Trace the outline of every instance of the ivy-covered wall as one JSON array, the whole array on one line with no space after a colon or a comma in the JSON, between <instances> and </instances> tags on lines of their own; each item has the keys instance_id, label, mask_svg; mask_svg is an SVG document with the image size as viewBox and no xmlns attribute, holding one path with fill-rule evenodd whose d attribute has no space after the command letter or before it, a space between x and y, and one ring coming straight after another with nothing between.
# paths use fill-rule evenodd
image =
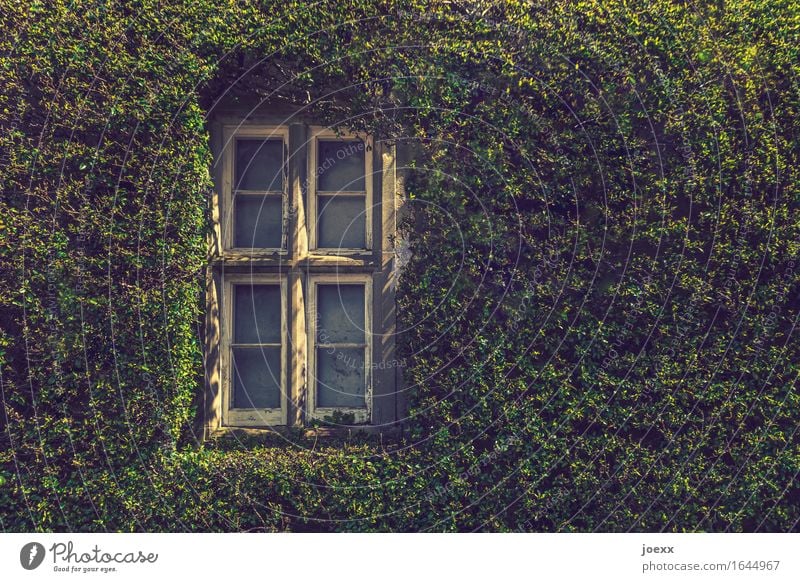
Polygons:
<instances>
[{"instance_id":1,"label":"ivy-covered wall","mask_svg":"<svg viewBox=\"0 0 800 582\"><path fill-rule=\"evenodd\" d=\"M0 0L0 241L0 530L125 531L575 530L579 531L798 530L800 461L797 320L800 310L798 144L800 9L794 0L560 2L323 1L318 2L100 1L25 2ZM210 157L205 118L219 98L291 103L329 121L410 143L418 153L408 184L411 257L399 286L400 342L411 409L404 440L391 443L359 436L343 442L289 438L198 442L196 428L202 382L201 336Z\"/></svg>"}]
</instances>

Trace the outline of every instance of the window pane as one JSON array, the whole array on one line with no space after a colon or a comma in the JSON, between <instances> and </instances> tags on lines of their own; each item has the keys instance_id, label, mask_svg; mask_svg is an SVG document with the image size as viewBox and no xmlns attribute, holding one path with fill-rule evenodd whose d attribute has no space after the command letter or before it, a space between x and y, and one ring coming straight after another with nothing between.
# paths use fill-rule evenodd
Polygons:
<instances>
[{"instance_id":1,"label":"window pane","mask_svg":"<svg viewBox=\"0 0 800 582\"><path fill-rule=\"evenodd\" d=\"M366 223L365 198L361 196L318 196L318 247L325 248L365 248L366 244L365 237Z\"/></svg>"},{"instance_id":2,"label":"window pane","mask_svg":"<svg viewBox=\"0 0 800 582\"><path fill-rule=\"evenodd\" d=\"M340 141L318 140L317 174L318 178L318 189L324 191L365 191L365 142L358 140Z\"/></svg>"},{"instance_id":3,"label":"window pane","mask_svg":"<svg viewBox=\"0 0 800 582\"><path fill-rule=\"evenodd\" d=\"M238 248L280 248L282 240L282 198L278 196L268 196L236 195L234 222L235 220L234 246Z\"/></svg>"},{"instance_id":4,"label":"window pane","mask_svg":"<svg viewBox=\"0 0 800 582\"><path fill-rule=\"evenodd\" d=\"M266 347L262 348L233 348L233 358L234 408L280 408L280 384L281 374L280 361L281 351L280 347Z\"/></svg>"},{"instance_id":5,"label":"window pane","mask_svg":"<svg viewBox=\"0 0 800 582\"><path fill-rule=\"evenodd\" d=\"M236 143L235 176L235 190L284 191L283 177L283 141L279 139L262 140L258 139L238 139Z\"/></svg>"},{"instance_id":6,"label":"window pane","mask_svg":"<svg viewBox=\"0 0 800 582\"><path fill-rule=\"evenodd\" d=\"M318 374L317 383L317 407L338 407L365 408L365 370L364 349L317 348L317 359Z\"/></svg>"},{"instance_id":7,"label":"window pane","mask_svg":"<svg viewBox=\"0 0 800 582\"><path fill-rule=\"evenodd\" d=\"M252 343L256 344L275 343L281 343L281 298L279 285L235 285L234 290L234 326L233 343Z\"/></svg>"},{"instance_id":8,"label":"window pane","mask_svg":"<svg viewBox=\"0 0 800 582\"><path fill-rule=\"evenodd\" d=\"M318 319L317 342L322 344L339 343L365 343L365 313L364 306L365 290L363 285L319 285L317 290L318 310Z\"/></svg>"}]
</instances>

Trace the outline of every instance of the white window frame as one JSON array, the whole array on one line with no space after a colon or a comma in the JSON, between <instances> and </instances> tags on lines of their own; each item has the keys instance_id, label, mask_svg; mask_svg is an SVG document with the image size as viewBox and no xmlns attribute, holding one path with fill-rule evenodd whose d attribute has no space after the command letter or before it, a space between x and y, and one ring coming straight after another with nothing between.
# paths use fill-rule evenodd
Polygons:
<instances>
[{"instance_id":1,"label":"white window frame","mask_svg":"<svg viewBox=\"0 0 800 582\"><path fill-rule=\"evenodd\" d=\"M223 158L222 211L220 216L222 231L223 249L228 254L253 256L265 254L272 255L287 255L290 224L290 189L288 172L289 140L289 126L271 125L225 125L223 129ZM234 191L236 150L236 142L238 138L249 139L281 139L283 143L283 192L274 191L265 192L257 191ZM282 222L281 247L234 247L235 221L234 194L244 196L253 195L282 196Z\"/></svg>"},{"instance_id":2,"label":"white window frame","mask_svg":"<svg viewBox=\"0 0 800 582\"><path fill-rule=\"evenodd\" d=\"M204 338L204 362L206 377L203 405L204 436L213 436L239 431L255 434L292 428L335 429L339 414L344 425L362 425L367 432L380 431L400 418L406 404L399 390L399 368L373 367L375 361L392 361L396 354L392 332L394 328L394 237L397 211L402 207L402 175L396 158L407 153L370 135L313 125L307 118L292 118L266 110L255 113L242 111L238 105L229 112L216 113L210 118L211 146L215 156L213 176L216 187L211 194L212 228L209 234L209 261L206 277L206 324ZM232 349L234 284L279 284L281 296L281 392L280 409L232 409L234 384ZM359 284L365 287L365 408L317 407L317 290L319 284ZM235 230L233 220L233 187L235 183L235 139L281 139L284 145L283 248L233 248ZM320 139L339 141L359 139L365 144L364 170L365 248L317 248L317 166ZM379 195L380 210L373 207Z\"/></svg>"},{"instance_id":3,"label":"white window frame","mask_svg":"<svg viewBox=\"0 0 800 582\"><path fill-rule=\"evenodd\" d=\"M348 415L352 414L355 424L370 424L372 420L372 377L373 321L372 296L373 278L371 274L349 274L334 273L330 274L308 274L308 291L309 297L307 319L310 325L307 337L308 353L307 407L306 411L307 421L324 421L332 419L335 413ZM364 299L365 303L365 368L364 372L365 384L365 408L333 407L317 407L317 337L318 313L317 309L319 285L337 285L339 284L363 284L365 289Z\"/></svg>"},{"instance_id":4,"label":"white window frame","mask_svg":"<svg viewBox=\"0 0 800 582\"><path fill-rule=\"evenodd\" d=\"M308 185L309 225L309 252L319 254L342 255L362 253L373 250L373 164L372 160L374 143L371 136L367 136L315 126L311 126L308 146L310 150L307 157L308 163L306 174ZM365 190L363 195L365 199L365 248L330 247L318 247L318 229L317 225L318 195L326 195L318 190L317 185L318 178L317 173L318 144L320 140L331 141L349 141L358 139L364 143L365 172ZM361 196L361 191L343 192L335 193L342 196Z\"/></svg>"},{"instance_id":5,"label":"white window frame","mask_svg":"<svg viewBox=\"0 0 800 582\"><path fill-rule=\"evenodd\" d=\"M223 425L233 427L278 426L287 424L287 412L288 404L287 383L288 379L287 360L288 327L287 314L287 280L286 275L253 273L246 274L224 274L221 316L220 324L222 332L221 366L222 376L222 417ZM239 285L274 285L279 283L281 302L280 308L281 318L281 351L280 408L256 409L233 409L233 367L232 363L234 314L234 286Z\"/></svg>"}]
</instances>

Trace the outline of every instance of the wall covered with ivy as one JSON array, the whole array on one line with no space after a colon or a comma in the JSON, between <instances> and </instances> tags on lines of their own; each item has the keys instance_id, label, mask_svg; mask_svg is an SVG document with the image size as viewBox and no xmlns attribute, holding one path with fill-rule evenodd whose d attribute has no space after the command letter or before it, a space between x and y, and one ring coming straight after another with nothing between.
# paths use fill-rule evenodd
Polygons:
<instances>
[{"instance_id":1,"label":"wall covered with ivy","mask_svg":"<svg viewBox=\"0 0 800 582\"><path fill-rule=\"evenodd\" d=\"M800 420L798 316L800 312L800 125L800 8L791 0L560 2L321 1L317 2L103 1L0 2L0 255L0 530L575 531L797 530L800 513ZM197 440L202 378L201 335L211 163L205 118L221 98L289 102L325 120L412 144L417 154L407 183L411 258L399 283L400 341L410 405L405 438L392 442L360 437L335 442L303 438Z\"/></svg>"}]
</instances>

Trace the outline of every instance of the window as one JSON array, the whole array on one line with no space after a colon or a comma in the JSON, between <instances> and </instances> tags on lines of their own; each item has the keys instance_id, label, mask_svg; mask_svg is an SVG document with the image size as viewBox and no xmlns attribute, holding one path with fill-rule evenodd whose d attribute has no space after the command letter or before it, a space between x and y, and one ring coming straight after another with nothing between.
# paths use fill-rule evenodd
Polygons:
<instances>
[{"instance_id":1,"label":"window","mask_svg":"<svg viewBox=\"0 0 800 582\"><path fill-rule=\"evenodd\" d=\"M370 388L371 352L372 334L367 331L371 329L371 277L363 275L321 275L311 278L311 301L313 317L311 321L310 375L315 384L309 392L309 409L315 418L332 416L337 412L342 415L350 415L354 423L369 423L372 400Z\"/></svg>"},{"instance_id":2,"label":"window","mask_svg":"<svg viewBox=\"0 0 800 582\"><path fill-rule=\"evenodd\" d=\"M231 327L222 350L223 360L222 367L226 374L226 401L223 410L223 418L226 425L279 425L286 424L287 401L283 396L286 392L286 350L288 337L286 315L286 278L260 275L230 275L225 278L226 296L224 322Z\"/></svg>"},{"instance_id":3,"label":"window","mask_svg":"<svg viewBox=\"0 0 800 582\"><path fill-rule=\"evenodd\" d=\"M369 141L358 139L336 139L336 134L329 130L319 130L312 136L310 163L311 173L310 188L311 215L317 218L311 225L311 248L336 252L341 251L372 248L371 212L366 211L372 207L372 193L371 180L366 178L372 176L371 156L367 155L371 149Z\"/></svg>"},{"instance_id":4,"label":"window","mask_svg":"<svg viewBox=\"0 0 800 582\"><path fill-rule=\"evenodd\" d=\"M211 202L214 227L210 240L210 260L206 279L207 317L205 344L205 434L234 429L274 429L291 426L359 427L378 430L393 426L401 415L402 401L398 391L400 368L395 355L394 240L398 195L395 147L369 137L306 123L276 124L268 114L248 117L247 123L236 112L216 115L211 123L215 189Z\"/></svg>"},{"instance_id":5,"label":"window","mask_svg":"<svg viewBox=\"0 0 800 582\"><path fill-rule=\"evenodd\" d=\"M223 205L226 249L269 249L285 252L288 232L287 157L288 132L284 127L258 127L244 128L228 127L225 133L230 153L224 157L224 200Z\"/></svg>"}]
</instances>

